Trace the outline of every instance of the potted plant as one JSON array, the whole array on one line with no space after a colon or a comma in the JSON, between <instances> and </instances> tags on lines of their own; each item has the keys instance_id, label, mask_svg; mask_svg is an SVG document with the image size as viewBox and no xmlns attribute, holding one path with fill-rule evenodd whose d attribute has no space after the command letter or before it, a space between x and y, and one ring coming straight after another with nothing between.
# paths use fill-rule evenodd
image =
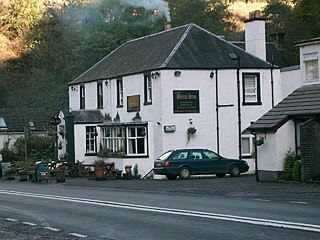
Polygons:
<instances>
[{"instance_id":1,"label":"potted plant","mask_svg":"<svg viewBox=\"0 0 320 240\"><path fill-rule=\"evenodd\" d=\"M191 136L192 136L196 133L197 129L194 127L190 127L187 129L187 133L188 143L190 140Z\"/></svg>"},{"instance_id":2,"label":"potted plant","mask_svg":"<svg viewBox=\"0 0 320 240\"><path fill-rule=\"evenodd\" d=\"M132 121L136 122L137 121L141 121L142 119L142 117L141 117L139 112L136 112L135 116L132 118Z\"/></svg>"},{"instance_id":3,"label":"potted plant","mask_svg":"<svg viewBox=\"0 0 320 240\"><path fill-rule=\"evenodd\" d=\"M105 176L106 164L104 160L99 159L94 162L94 168L96 180L103 180Z\"/></svg>"},{"instance_id":4,"label":"potted plant","mask_svg":"<svg viewBox=\"0 0 320 240\"><path fill-rule=\"evenodd\" d=\"M114 119L112 120L116 123L120 122L120 117L118 111Z\"/></svg>"},{"instance_id":5,"label":"potted plant","mask_svg":"<svg viewBox=\"0 0 320 240\"><path fill-rule=\"evenodd\" d=\"M260 146L264 144L264 138L262 137L258 138L260 139L256 139L255 138L254 143L256 146Z\"/></svg>"},{"instance_id":6,"label":"potted plant","mask_svg":"<svg viewBox=\"0 0 320 240\"><path fill-rule=\"evenodd\" d=\"M19 181L28 181L29 171L30 168L33 162L32 160L28 159L27 160L21 161L20 160L17 164L17 171L20 178Z\"/></svg>"},{"instance_id":7,"label":"potted plant","mask_svg":"<svg viewBox=\"0 0 320 240\"><path fill-rule=\"evenodd\" d=\"M112 118L110 114L108 113L106 113L104 119L107 123L112 122Z\"/></svg>"},{"instance_id":8,"label":"potted plant","mask_svg":"<svg viewBox=\"0 0 320 240\"><path fill-rule=\"evenodd\" d=\"M15 180L16 171L12 168L11 169L5 172L5 174L4 174L8 181L9 180Z\"/></svg>"},{"instance_id":9,"label":"potted plant","mask_svg":"<svg viewBox=\"0 0 320 240\"><path fill-rule=\"evenodd\" d=\"M141 175L137 172L139 172L138 169L138 164L135 164L133 168L133 178L136 179L141 179Z\"/></svg>"},{"instance_id":10,"label":"potted plant","mask_svg":"<svg viewBox=\"0 0 320 240\"><path fill-rule=\"evenodd\" d=\"M100 147L100 150L97 154L98 157L102 158L106 158L111 157L112 153L110 149L106 148Z\"/></svg>"},{"instance_id":11,"label":"potted plant","mask_svg":"<svg viewBox=\"0 0 320 240\"><path fill-rule=\"evenodd\" d=\"M130 165L126 165L125 168L125 173L123 175L123 179L128 180L129 180L133 179L132 172L132 166Z\"/></svg>"}]
</instances>

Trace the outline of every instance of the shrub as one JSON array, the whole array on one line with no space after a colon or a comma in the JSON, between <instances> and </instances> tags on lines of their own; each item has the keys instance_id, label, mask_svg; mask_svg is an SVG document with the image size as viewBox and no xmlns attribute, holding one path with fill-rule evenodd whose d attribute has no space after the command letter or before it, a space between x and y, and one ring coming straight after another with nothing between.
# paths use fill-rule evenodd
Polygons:
<instances>
[{"instance_id":1,"label":"shrub","mask_svg":"<svg viewBox=\"0 0 320 240\"><path fill-rule=\"evenodd\" d=\"M294 181L301 181L301 162L299 160L295 160L293 166L292 173L292 177Z\"/></svg>"},{"instance_id":2,"label":"shrub","mask_svg":"<svg viewBox=\"0 0 320 240\"><path fill-rule=\"evenodd\" d=\"M294 163L298 161L297 156L295 153L289 150L286 154L284 160L284 167L283 176L283 180L290 181L294 179L293 176Z\"/></svg>"}]
</instances>

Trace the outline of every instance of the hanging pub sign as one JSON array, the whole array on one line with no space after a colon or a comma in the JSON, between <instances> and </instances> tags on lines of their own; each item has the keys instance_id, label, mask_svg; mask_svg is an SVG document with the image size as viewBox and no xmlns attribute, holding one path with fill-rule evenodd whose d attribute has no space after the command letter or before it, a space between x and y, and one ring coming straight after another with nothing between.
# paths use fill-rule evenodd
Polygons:
<instances>
[{"instance_id":1,"label":"hanging pub sign","mask_svg":"<svg viewBox=\"0 0 320 240\"><path fill-rule=\"evenodd\" d=\"M174 113L200 113L199 96L199 90L174 90L173 93L173 109Z\"/></svg>"},{"instance_id":2,"label":"hanging pub sign","mask_svg":"<svg viewBox=\"0 0 320 240\"><path fill-rule=\"evenodd\" d=\"M127 99L127 112L136 112L140 111L140 95L134 95L132 96L128 96Z\"/></svg>"}]
</instances>

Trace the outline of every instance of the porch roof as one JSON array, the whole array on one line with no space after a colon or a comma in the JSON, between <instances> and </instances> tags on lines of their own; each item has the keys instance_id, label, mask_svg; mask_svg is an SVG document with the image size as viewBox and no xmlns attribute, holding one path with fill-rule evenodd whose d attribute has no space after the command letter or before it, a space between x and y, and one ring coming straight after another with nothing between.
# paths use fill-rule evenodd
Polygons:
<instances>
[{"instance_id":1,"label":"porch roof","mask_svg":"<svg viewBox=\"0 0 320 240\"><path fill-rule=\"evenodd\" d=\"M101 114L100 110L81 110L77 111L72 111L71 113L74 117L74 123L77 124L91 124L102 123L104 119L103 115Z\"/></svg>"},{"instance_id":2,"label":"porch roof","mask_svg":"<svg viewBox=\"0 0 320 240\"><path fill-rule=\"evenodd\" d=\"M247 129L254 132L259 131L276 131L289 120L293 118L305 117L309 117L320 116L320 84L313 84L300 87L294 91L278 104L259 119L255 122Z\"/></svg>"}]
</instances>

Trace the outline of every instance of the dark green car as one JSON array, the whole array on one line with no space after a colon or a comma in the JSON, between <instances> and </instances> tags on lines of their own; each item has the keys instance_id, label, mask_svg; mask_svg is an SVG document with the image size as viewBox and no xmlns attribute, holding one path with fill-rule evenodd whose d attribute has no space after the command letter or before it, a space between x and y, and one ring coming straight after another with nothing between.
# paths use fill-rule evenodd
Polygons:
<instances>
[{"instance_id":1,"label":"dark green car","mask_svg":"<svg viewBox=\"0 0 320 240\"><path fill-rule=\"evenodd\" d=\"M191 175L212 174L216 174L217 177L223 177L228 174L233 177L238 177L240 174L248 171L249 167L246 161L241 160L237 159L231 159L225 158L210 150L204 149L180 149L176 150L171 150L161 155L154 163L154 168L153 170L155 174L165 175L168 179L173 180L177 178L178 175L180 179L188 179Z\"/></svg>"}]
</instances>

